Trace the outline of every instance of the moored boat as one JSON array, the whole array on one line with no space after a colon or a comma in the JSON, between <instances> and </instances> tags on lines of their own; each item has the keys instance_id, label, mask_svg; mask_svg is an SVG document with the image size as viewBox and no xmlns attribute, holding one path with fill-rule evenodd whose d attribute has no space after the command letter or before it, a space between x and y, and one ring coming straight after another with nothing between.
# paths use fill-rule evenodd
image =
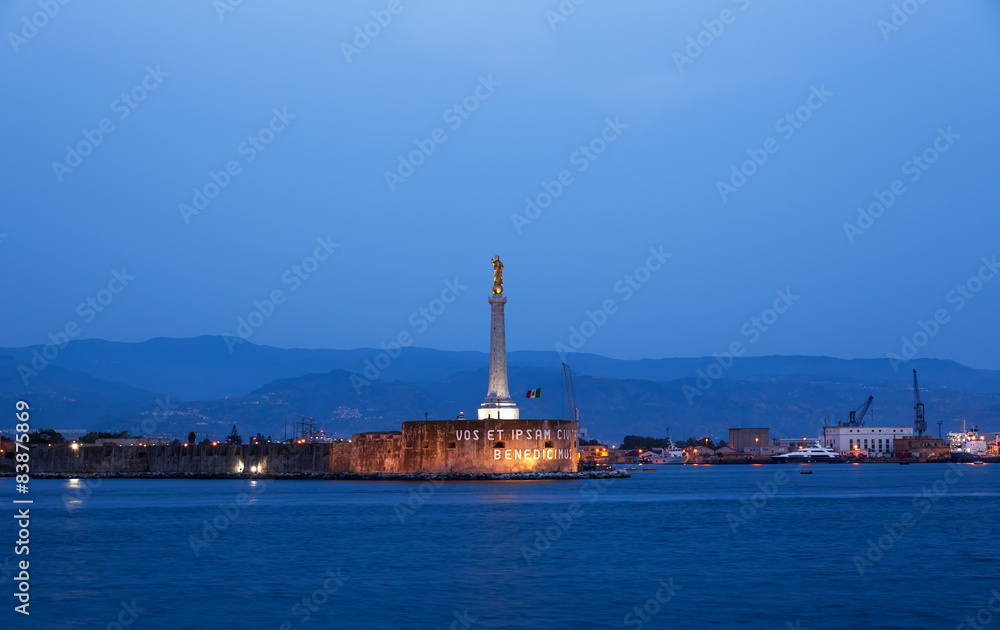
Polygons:
<instances>
[{"instance_id":1,"label":"moored boat","mask_svg":"<svg viewBox=\"0 0 1000 630\"><path fill-rule=\"evenodd\" d=\"M844 461L840 454L828 448L823 447L816 443L816 444L787 453L771 456L772 460L779 463L843 463Z\"/></svg>"}]
</instances>

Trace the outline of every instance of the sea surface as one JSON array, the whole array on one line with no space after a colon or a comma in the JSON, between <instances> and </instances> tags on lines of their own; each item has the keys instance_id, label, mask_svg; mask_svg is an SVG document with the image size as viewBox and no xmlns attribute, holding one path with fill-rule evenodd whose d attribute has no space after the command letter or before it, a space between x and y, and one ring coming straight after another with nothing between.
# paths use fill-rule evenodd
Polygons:
<instances>
[{"instance_id":1,"label":"sea surface","mask_svg":"<svg viewBox=\"0 0 1000 630\"><path fill-rule=\"evenodd\" d=\"M14 613L14 554L14 479L0 479L2 546L0 550L0 628L567 628L812 628L1000 628L1000 465L659 466L655 472L634 472L631 479L579 481L427 482L107 480L31 480L30 619Z\"/></svg>"}]
</instances>

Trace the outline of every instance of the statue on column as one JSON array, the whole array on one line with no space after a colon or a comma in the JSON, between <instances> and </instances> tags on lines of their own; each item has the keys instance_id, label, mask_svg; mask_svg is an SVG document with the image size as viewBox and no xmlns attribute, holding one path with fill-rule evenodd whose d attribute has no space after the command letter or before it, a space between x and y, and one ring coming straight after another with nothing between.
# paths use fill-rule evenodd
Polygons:
<instances>
[{"instance_id":1,"label":"statue on column","mask_svg":"<svg viewBox=\"0 0 1000 630\"><path fill-rule=\"evenodd\" d=\"M503 291L503 283L502 272L503 266L498 255L492 261L494 268L494 284L492 292L495 295L502 295Z\"/></svg>"}]
</instances>

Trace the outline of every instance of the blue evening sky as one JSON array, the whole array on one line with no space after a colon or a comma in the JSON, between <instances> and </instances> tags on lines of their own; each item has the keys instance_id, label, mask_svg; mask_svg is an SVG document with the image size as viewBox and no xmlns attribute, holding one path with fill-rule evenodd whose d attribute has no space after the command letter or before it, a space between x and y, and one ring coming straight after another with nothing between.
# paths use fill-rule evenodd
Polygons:
<instances>
[{"instance_id":1,"label":"blue evening sky","mask_svg":"<svg viewBox=\"0 0 1000 630\"><path fill-rule=\"evenodd\" d=\"M1000 280L981 261L1000 255L998 79L1000 64L1000 7L990 0L903 2L911 16L884 0L638 2L562 2L556 0L347 2L245 0L231 11L227 0L70 2L10 0L0 6L3 136L0 214L0 346L37 344L73 323L84 337L129 341L230 332L275 290L282 300L253 332L250 341L284 347L370 348L408 331L420 347L487 351L491 257L499 253L505 266L508 349L552 350L608 301L611 307L580 350L622 358L708 355L741 340L752 354L821 354L847 358L887 356L942 311L916 356L949 358L977 367L1000 369L997 353ZM765 330L753 324L786 288L799 298ZM858 210L895 182L898 193L879 218L858 220ZM180 209L213 186L210 172L229 184L197 214ZM307 259L327 236L339 247L317 265ZM525 198L537 198L547 186L556 198L525 216ZM747 178L731 176L752 155L768 158ZM450 304L436 303L448 281L465 287ZM434 152L399 167L420 144ZM77 305L111 297L101 312ZM420 307L441 313L421 326ZM650 255L650 248L673 254L664 264ZM125 268L127 287L111 279Z\"/></svg>"}]
</instances>

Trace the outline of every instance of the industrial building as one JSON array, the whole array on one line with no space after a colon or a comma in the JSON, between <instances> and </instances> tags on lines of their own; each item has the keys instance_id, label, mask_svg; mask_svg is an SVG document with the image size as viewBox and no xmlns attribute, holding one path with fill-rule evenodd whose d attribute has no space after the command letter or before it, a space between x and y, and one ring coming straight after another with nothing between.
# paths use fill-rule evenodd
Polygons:
<instances>
[{"instance_id":1,"label":"industrial building","mask_svg":"<svg viewBox=\"0 0 1000 630\"><path fill-rule=\"evenodd\" d=\"M824 433L821 441L821 445L845 454L863 451L867 456L878 457L876 456L889 457L895 452L894 440L913 435L913 427L870 427L861 425L823 426Z\"/></svg>"},{"instance_id":2,"label":"industrial building","mask_svg":"<svg viewBox=\"0 0 1000 630\"><path fill-rule=\"evenodd\" d=\"M729 436L728 444L734 450L740 452L765 454L760 452L760 448L766 448L771 446L769 434L769 428L730 428L728 432Z\"/></svg>"},{"instance_id":3,"label":"industrial building","mask_svg":"<svg viewBox=\"0 0 1000 630\"><path fill-rule=\"evenodd\" d=\"M940 459L947 457L952 453L947 440L925 436L911 436L894 440L895 457L922 460Z\"/></svg>"}]
</instances>

